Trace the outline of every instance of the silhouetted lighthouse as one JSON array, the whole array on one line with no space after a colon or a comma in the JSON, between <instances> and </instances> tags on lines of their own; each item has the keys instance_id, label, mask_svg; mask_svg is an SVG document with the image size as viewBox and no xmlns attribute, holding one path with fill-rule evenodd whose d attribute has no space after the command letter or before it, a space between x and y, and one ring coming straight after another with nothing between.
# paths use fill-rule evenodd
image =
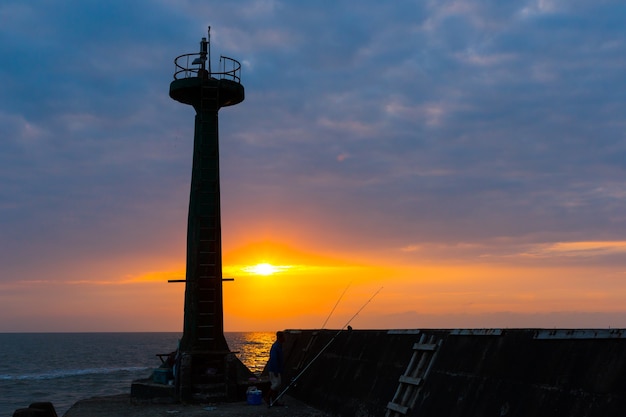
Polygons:
<instances>
[{"instance_id":1,"label":"silhouetted lighthouse","mask_svg":"<svg viewBox=\"0 0 626 417\"><path fill-rule=\"evenodd\" d=\"M210 26L207 38L202 38L199 52L180 55L175 60L174 80L170 85L170 97L179 102L193 106L196 112L195 121L193 163L188 220L186 272L185 284L184 321L183 335L179 349L179 367L177 379L177 391L182 400L188 399L202 386L228 384L228 362L233 360L223 333L222 273L219 165L218 112L220 108L241 103L244 99L244 88L240 82L241 64L234 59L222 56L217 71L212 71L210 56Z\"/></svg>"}]
</instances>

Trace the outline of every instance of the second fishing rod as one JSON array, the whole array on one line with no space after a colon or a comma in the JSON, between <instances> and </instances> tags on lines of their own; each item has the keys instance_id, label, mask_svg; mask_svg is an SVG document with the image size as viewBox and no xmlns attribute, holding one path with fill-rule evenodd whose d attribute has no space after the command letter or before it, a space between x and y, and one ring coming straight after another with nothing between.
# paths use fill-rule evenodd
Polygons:
<instances>
[{"instance_id":1,"label":"second fishing rod","mask_svg":"<svg viewBox=\"0 0 626 417\"><path fill-rule=\"evenodd\" d=\"M288 386L283 389L275 398L270 401L269 406L270 407L274 406L278 401L289 389L295 385L300 378L310 367L324 352L333 342L339 334L343 332L358 315L374 298L382 289L384 287L380 287L360 308L346 323L327 343L316 355L291 381Z\"/></svg>"}]
</instances>

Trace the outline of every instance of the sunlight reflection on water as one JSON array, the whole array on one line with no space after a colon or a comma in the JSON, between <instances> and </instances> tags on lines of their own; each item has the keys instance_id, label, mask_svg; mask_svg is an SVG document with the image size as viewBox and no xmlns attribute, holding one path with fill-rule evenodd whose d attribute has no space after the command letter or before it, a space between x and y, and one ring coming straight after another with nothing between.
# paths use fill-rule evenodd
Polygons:
<instances>
[{"instance_id":1,"label":"sunlight reflection on water","mask_svg":"<svg viewBox=\"0 0 626 417\"><path fill-rule=\"evenodd\" d=\"M238 352L236 355L255 375L259 376L263 370L268 359L271 346L275 339L275 333L271 332L226 332L225 335L231 351Z\"/></svg>"}]
</instances>

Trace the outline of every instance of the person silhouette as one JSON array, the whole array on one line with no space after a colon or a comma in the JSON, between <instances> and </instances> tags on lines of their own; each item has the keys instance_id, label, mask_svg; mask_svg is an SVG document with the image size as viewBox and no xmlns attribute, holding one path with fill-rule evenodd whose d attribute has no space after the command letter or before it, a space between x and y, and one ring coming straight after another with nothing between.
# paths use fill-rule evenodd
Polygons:
<instances>
[{"instance_id":1,"label":"person silhouette","mask_svg":"<svg viewBox=\"0 0 626 417\"><path fill-rule=\"evenodd\" d=\"M270 381L270 388L265 399L269 405L283 405L274 401L279 392L282 385L282 376L284 369L283 344L285 339L285 333L279 330L276 334L276 339L271 348L267 365L267 369Z\"/></svg>"}]
</instances>

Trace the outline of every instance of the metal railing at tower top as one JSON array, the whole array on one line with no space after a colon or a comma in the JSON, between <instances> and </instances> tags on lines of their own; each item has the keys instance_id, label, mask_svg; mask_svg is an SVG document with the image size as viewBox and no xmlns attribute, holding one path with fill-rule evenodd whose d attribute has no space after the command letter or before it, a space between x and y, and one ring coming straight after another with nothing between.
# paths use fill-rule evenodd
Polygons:
<instances>
[{"instance_id":1,"label":"metal railing at tower top","mask_svg":"<svg viewBox=\"0 0 626 417\"><path fill-rule=\"evenodd\" d=\"M197 77L200 72L204 70L203 53L188 53L176 57L174 61L175 65L174 80L179 79ZM217 79L228 79L240 83L241 78L241 65L239 61L225 56L220 56L219 64L217 72L211 70L209 64L208 76Z\"/></svg>"}]
</instances>

